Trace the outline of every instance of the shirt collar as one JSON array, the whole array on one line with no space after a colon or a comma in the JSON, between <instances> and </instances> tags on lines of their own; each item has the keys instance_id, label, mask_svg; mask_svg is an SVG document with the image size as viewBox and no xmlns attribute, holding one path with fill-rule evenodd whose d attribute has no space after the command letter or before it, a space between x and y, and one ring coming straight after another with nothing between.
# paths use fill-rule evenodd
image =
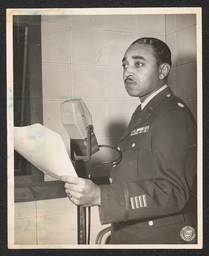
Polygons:
<instances>
[{"instance_id":1,"label":"shirt collar","mask_svg":"<svg viewBox=\"0 0 209 256\"><path fill-rule=\"evenodd\" d=\"M146 99L142 104L141 102L141 110L143 110L145 106L149 103L152 98L153 98L162 91L169 86L165 85L163 86L156 91L147 98Z\"/></svg>"}]
</instances>

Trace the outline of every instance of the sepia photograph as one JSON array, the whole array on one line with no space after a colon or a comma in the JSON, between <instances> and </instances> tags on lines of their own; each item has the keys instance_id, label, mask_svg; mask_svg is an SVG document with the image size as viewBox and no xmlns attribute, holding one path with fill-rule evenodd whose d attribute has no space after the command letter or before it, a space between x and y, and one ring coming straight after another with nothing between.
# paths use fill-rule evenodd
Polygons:
<instances>
[{"instance_id":1,"label":"sepia photograph","mask_svg":"<svg viewBox=\"0 0 209 256\"><path fill-rule=\"evenodd\" d=\"M202 8L175 8L125 8L53 9L7 9L7 84L8 180L8 249L80 249L141 249L201 249L203 245L203 219L202 136Z\"/></svg>"}]
</instances>

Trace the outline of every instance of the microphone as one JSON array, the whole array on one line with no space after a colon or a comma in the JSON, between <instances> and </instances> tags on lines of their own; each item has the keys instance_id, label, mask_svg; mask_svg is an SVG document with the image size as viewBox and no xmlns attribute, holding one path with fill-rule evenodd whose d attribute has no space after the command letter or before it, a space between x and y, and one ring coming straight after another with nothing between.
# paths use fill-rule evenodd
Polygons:
<instances>
[{"instance_id":1,"label":"microphone","mask_svg":"<svg viewBox=\"0 0 209 256\"><path fill-rule=\"evenodd\" d=\"M90 160L90 156L99 150L99 147L93 130L92 119L91 115L87 108L82 99L73 99L64 101L61 105L61 110L62 122L71 140L71 146L77 157L77 159L81 159L86 160L86 155Z\"/></svg>"}]
</instances>

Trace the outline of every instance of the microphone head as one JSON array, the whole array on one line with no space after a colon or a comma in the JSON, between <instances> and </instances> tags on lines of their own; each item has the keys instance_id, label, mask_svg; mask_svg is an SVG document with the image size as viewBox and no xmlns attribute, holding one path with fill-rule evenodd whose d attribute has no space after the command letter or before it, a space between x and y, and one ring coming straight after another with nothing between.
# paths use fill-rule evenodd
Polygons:
<instances>
[{"instance_id":1,"label":"microphone head","mask_svg":"<svg viewBox=\"0 0 209 256\"><path fill-rule=\"evenodd\" d=\"M90 148L90 155L98 151L100 149L99 148L95 135L93 131L92 119L91 115L83 101L80 99L70 99L72 100L67 100L62 103L61 106L61 113L63 126L64 126L71 140L71 146L76 155L82 156L86 156L87 154L88 149L87 149L89 144ZM87 134L90 133L90 142L87 138Z\"/></svg>"},{"instance_id":2,"label":"microphone head","mask_svg":"<svg viewBox=\"0 0 209 256\"><path fill-rule=\"evenodd\" d=\"M86 127L90 125L92 125L92 119L90 114L86 106L82 100L83 99L70 99L72 100L67 100L62 103L61 106L61 113L63 126L64 126L67 132L72 139L82 139L86 138Z\"/></svg>"}]
</instances>

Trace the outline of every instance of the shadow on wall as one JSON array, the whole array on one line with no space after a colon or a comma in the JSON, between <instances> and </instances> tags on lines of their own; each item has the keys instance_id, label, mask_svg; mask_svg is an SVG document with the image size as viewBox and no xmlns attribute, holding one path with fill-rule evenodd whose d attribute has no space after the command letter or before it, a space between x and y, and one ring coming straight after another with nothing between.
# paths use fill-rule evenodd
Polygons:
<instances>
[{"instance_id":1,"label":"shadow on wall","mask_svg":"<svg viewBox=\"0 0 209 256\"><path fill-rule=\"evenodd\" d=\"M115 121L110 123L107 129L108 134L110 138L110 139L109 143L114 146L117 146L118 141L126 129L128 124L126 124L126 122L121 120L117 121L117 120ZM121 116L123 113L124 112L121 112Z\"/></svg>"}]
</instances>

